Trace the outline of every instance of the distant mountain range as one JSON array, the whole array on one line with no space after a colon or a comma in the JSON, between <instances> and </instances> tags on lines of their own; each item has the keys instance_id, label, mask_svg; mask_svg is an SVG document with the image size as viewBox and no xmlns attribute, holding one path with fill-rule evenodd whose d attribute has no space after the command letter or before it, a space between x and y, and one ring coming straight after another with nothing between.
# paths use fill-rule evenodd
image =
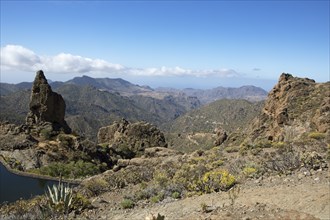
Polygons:
<instances>
[{"instance_id":1,"label":"distant mountain range","mask_svg":"<svg viewBox=\"0 0 330 220\"><path fill-rule=\"evenodd\" d=\"M96 78L85 76L74 78L66 82L50 82L52 89L62 95L66 103L66 119L70 127L75 131L88 137L92 138L96 137L96 133L100 127L110 124L117 120L124 118L132 122L141 120L153 123L161 128L166 129L168 123L190 111L199 108L203 105L219 99L244 99L256 101L264 99L267 95L266 91L254 86L246 86L238 88L229 88L219 87L214 89L208 90L185 89L183 90L163 88L153 89L147 86L142 86L136 85L122 79ZM24 122L28 110L28 106L32 84L28 82L16 84L0 83L1 104L0 105L0 120L19 124Z\"/></svg>"},{"instance_id":2,"label":"distant mountain range","mask_svg":"<svg viewBox=\"0 0 330 220\"><path fill-rule=\"evenodd\" d=\"M210 103L220 99L243 99L251 101L258 101L265 100L267 96L268 93L266 91L259 87L251 86L243 86L238 88L222 87L217 87L212 89L208 89L204 90L200 89L187 88L182 90L178 90L169 88L161 88L155 89L160 92L176 93L180 93L180 92L185 94L188 96L192 96L196 97L204 104Z\"/></svg>"},{"instance_id":3,"label":"distant mountain range","mask_svg":"<svg viewBox=\"0 0 330 220\"><path fill-rule=\"evenodd\" d=\"M91 86L82 86L70 84L65 84L55 89L56 92L62 95L66 103L66 119L70 127L75 131L90 137L95 137L99 127L107 125L112 123L116 120L120 120L121 118L125 118L130 121L147 121L156 125L160 125L174 119L188 111L196 108L200 106L200 102L195 98L184 96L179 97L168 96L163 99L157 99L150 97L136 95L130 97L122 96L116 93L112 93L107 91L103 91ZM0 120L19 124L23 123L28 111L28 105L30 97L30 90L19 90L0 97Z\"/></svg>"},{"instance_id":4,"label":"distant mountain range","mask_svg":"<svg viewBox=\"0 0 330 220\"><path fill-rule=\"evenodd\" d=\"M87 76L80 77L76 77L66 82L49 82L53 89L56 89L64 85L71 84L69 85L87 86L91 86L102 91L106 91L119 94L123 96L132 96L139 95L162 99L167 96L180 96L197 97L201 103L206 104L221 99L245 99L251 101L258 101L266 99L267 95L267 92L261 88L253 86L244 86L237 88L218 87L216 88L206 90L189 88L184 89L164 88L158 88L154 89L148 86L142 86L133 84L120 78L113 79L107 78L94 78ZM14 84L0 83L0 95L4 95L21 90L32 88L32 82L21 82L23 83Z\"/></svg>"},{"instance_id":5,"label":"distant mountain range","mask_svg":"<svg viewBox=\"0 0 330 220\"><path fill-rule=\"evenodd\" d=\"M83 85L88 86L92 86L98 89L99 89L111 92L116 92L124 96L137 95L141 93L146 93L151 92L154 90L153 89L147 86L143 86L135 85L131 83L120 78L113 79L107 78L92 78L87 76L84 76L80 77L76 77L71 80L67 81L66 84Z\"/></svg>"}]
</instances>

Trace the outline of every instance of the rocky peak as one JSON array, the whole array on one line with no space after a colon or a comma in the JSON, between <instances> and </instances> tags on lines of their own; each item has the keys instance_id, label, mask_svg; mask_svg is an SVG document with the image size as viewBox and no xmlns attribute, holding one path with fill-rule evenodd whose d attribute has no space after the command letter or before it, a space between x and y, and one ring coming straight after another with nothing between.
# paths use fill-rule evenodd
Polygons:
<instances>
[{"instance_id":1,"label":"rocky peak","mask_svg":"<svg viewBox=\"0 0 330 220\"><path fill-rule=\"evenodd\" d=\"M145 122L141 122L131 123L124 119L119 122L115 122L109 126L100 128L98 135L98 143L102 145L107 144L113 152L113 153L118 155L124 159L130 159L136 156L141 156L146 148L157 147L167 147L164 135L158 128L150 124Z\"/></svg>"},{"instance_id":2,"label":"rocky peak","mask_svg":"<svg viewBox=\"0 0 330 220\"><path fill-rule=\"evenodd\" d=\"M271 140L280 141L299 138L302 133L314 131L325 133L330 130L330 92L329 90L330 82L324 83L316 83L313 79L295 77L287 73L282 73L278 82L270 92L268 96L261 114L255 121L252 126L253 139L262 137Z\"/></svg>"},{"instance_id":3,"label":"rocky peak","mask_svg":"<svg viewBox=\"0 0 330 220\"><path fill-rule=\"evenodd\" d=\"M63 98L60 94L53 92L42 70L39 70L36 74L35 80L34 80L32 88L29 106L29 112L26 118L26 124L31 127L35 126L39 126L45 123L50 123L53 130L58 130L56 131L62 130L67 133L71 133L71 130L64 119L66 106Z\"/></svg>"}]
</instances>

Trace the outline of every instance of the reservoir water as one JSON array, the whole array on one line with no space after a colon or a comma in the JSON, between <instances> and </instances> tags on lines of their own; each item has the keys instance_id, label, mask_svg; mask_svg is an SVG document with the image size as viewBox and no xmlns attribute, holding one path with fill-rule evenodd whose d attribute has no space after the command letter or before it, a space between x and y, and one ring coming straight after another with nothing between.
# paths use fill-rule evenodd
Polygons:
<instances>
[{"instance_id":1,"label":"reservoir water","mask_svg":"<svg viewBox=\"0 0 330 220\"><path fill-rule=\"evenodd\" d=\"M0 163L0 205L4 202L13 202L21 198L26 199L32 198L34 196L44 194L47 188L47 186L51 186L58 183L57 181L47 180L17 175L10 172Z\"/></svg>"}]
</instances>

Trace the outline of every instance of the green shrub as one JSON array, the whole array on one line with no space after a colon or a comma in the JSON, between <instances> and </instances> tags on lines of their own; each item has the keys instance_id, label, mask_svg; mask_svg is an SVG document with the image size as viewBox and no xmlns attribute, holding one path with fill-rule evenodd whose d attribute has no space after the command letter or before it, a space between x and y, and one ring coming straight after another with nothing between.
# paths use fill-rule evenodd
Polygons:
<instances>
[{"instance_id":1,"label":"green shrub","mask_svg":"<svg viewBox=\"0 0 330 220\"><path fill-rule=\"evenodd\" d=\"M91 194L91 196L96 196L109 189L109 185L104 179L100 178L93 178L85 182L84 183L83 185L85 189L87 189Z\"/></svg>"},{"instance_id":2,"label":"green shrub","mask_svg":"<svg viewBox=\"0 0 330 220\"><path fill-rule=\"evenodd\" d=\"M40 135L43 139L48 140L51 138L52 134L52 130L45 128L40 131Z\"/></svg>"},{"instance_id":3,"label":"green shrub","mask_svg":"<svg viewBox=\"0 0 330 220\"><path fill-rule=\"evenodd\" d=\"M150 198L150 202L153 203L157 203L161 200L160 199L158 196L154 196Z\"/></svg>"},{"instance_id":4,"label":"green shrub","mask_svg":"<svg viewBox=\"0 0 330 220\"><path fill-rule=\"evenodd\" d=\"M171 196L172 198L177 199L181 198L181 194L178 192L173 192Z\"/></svg>"},{"instance_id":5,"label":"green shrub","mask_svg":"<svg viewBox=\"0 0 330 220\"><path fill-rule=\"evenodd\" d=\"M254 148L271 148L272 146L272 142L268 140L261 140L259 141L254 144Z\"/></svg>"},{"instance_id":6,"label":"green shrub","mask_svg":"<svg viewBox=\"0 0 330 220\"><path fill-rule=\"evenodd\" d=\"M122 157L124 159L130 159L135 157L136 156L136 152L135 152L130 148L132 148L130 144L125 142L117 144L116 149L116 153Z\"/></svg>"},{"instance_id":7,"label":"green shrub","mask_svg":"<svg viewBox=\"0 0 330 220\"><path fill-rule=\"evenodd\" d=\"M150 197L150 196L147 191L148 190L142 189L144 190L137 190L139 191L135 192L134 197L134 199L138 201L143 200L149 199Z\"/></svg>"},{"instance_id":8,"label":"green shrub","mask_svg":"<svg viewBox=\"0 0 330 220\"><path fill-rule=\"evenodd\" d=\"M102 148L106 148L110 145L107 143L102 143L98 145L102 147Z\"/></svg>"},{"instance_id":9,"label":"green shrub","mask_svg":"<svg viewBox=\"0 0 330 220\"><path fill-rule=\"evenodd\" d=\"M209 193L214 191L216 192L221 190L223 191L227 190L235 184L235 177L232 175L226 170L216 170L212 171L205 173L202 179L203 189L204 192Z\"/></svg>"},{"instance_id":10,"label":"green shrub","mask_svg":"<svg viewBox=\"0 0 330 220\"><path fill-rule=\"evenodd\" d=\"M152 180L153 176L154 169L153 167L143 166L132 166L130 167L125 168L127 169L122 169L112 174L111 177L106 179L109 184L111 188L122 188L130 184L131 184L135 185L143 182L147 182L151 180Z\"/></svg>"},{"instance_id":11,"label":"green shrub","mask_svg":"<svg viewBox=\"0 0 330 220\"><path fill-rule=\"evenodd\" d=\"M158 170L154 172L153 179L159 186L164 187L167 185L170 180L169 179L167 176L167 174L165 172L159 171Z\"/></svg>"},{"instance_id":12,"label":"green shrub","mask_svg":"<svg viewBox=\"0 0 330 220\"><path fill-rule=\"evenodd\" d=\"M272 142L272 147L277 148L284 148L288 146L285 142Z\"/></svg>"},{"instance_id":13,"label":"green shrub","mask_svg":"<svg viewBox=\"0 0 330 220\"><path fill-rule=\"evenodd\" d=\"M238 152L240 150L239 147L235 146L229 146L224 149L227 153L231 153Z\"/></svg>"},{"instance_id":14,"label":"green shrub","mask_svg":"<svg viewBox=\"0 0 330 220\"><path fill-rule=\"evenodd\" d=\"M96 165L90 162L85 162L81 160L77 161L77 162L72 164L73 171L70 173L75 177L80 177L91 176L96 174L99 173L99 166Z\"/></svg>"},{"instance_id":15,"label":"green shrub","mask_svg":"<svg viewBox=\"0 0 330 220\"><path fill-rule=\"evenodd\" d=\"M73 209L71 210L79 210L79 211L92 207L91 204L91 203L85 196L80 193L77 193L73 195L71 208Z\"/></svg>"},{"instance_id":16,"label":"green shrub","mask_svg":"<svg viewBox=\"0 0 330 220\"><path fill-rule=\"evenodd\" d=\"M202 213L206 213L208 209L208 205L204 202L203 201L200 205Z\"/></svg>"},{"instance_id":17,"label":"green shrub","mask_svg":"<svg viewBox=\"0 0 330 220\"><path fill-rule=\"evenodd\" d=\"M74 139L72 138L75 138L71 135L65 134L62 134L58 135L57 139L60 143L60 146L63 147L68 148L73 146L74 144Z\"/></svg>"},{"instance_id":18,"label":"green shrub","mask_svg":"<svg viewBox=\"0 0 330 220\"><path fill-rule=\"evenodd\" d=\"M173 178L173 182L177 184L182 186L184 188L189 191L193 191L198 192L203 191L202 189L202 185L201 178L208 170L208 169L205 164L195 164L191 165L189 164L184 164L175 174Z\"/></svg>"},{"instance_id":19,"label":"green shrub","mask_svg":"<svg viewBox=\"0 0 330 220\"><path fill-rule=\"evenodd\" d=\"M59 163L56 162L52 163L51 163L47 166L39 167L41 168L37 169L29 170L29 172L37 173L38 174L47 175L55 177L59 177L62 176L66 178L68 177L70 173L69 173L67 168L66 170L66 165L62 163L58 162Z\"/></svg>"},{"instance_id":20,"label":"green shrub","mask_svg":"<svg viewBox=\"0 0 330 220\"><path fill-rule=\"evenodd\" d=\"M250 150L250 145L244 144L242 144L241 146L240 144L239 153L242 157L243 156L247 155L249 148Z\"/></svg>"},{"instance_id":21,"label":"green shrub","mask_svg":"<svg viewBox=\"0 0 330 220\"><path fill-rule=\"evenodd\" d=\"M316 132L313 132L309 133L308 137L313 139L320 140L321 140L326 138L326 134L324 133Z\"/></svg>"},{"instance_id":22,"label":"green shrub","mask_svg":"<svg viewBox=\"0 0 330 220\"><path fill-rule=\"evenodd\" d=\"M243 173L245 176L252 177L257 173L257 169L253 167L246 167L243 169Z\"/></svg>"},{"instance_id":23,"label":"green shrub","mask_svg":"<svg viewBox=\"0 0 330 220\"><path fill-rule=\"evenodd\" d=\"M192 159L191 157L190 163L194 164L205 163L206 162L206 158L204 157L193 157Z\"/></svg>"},{"instance_id":24,"label":"green shrub","mask_svg":"<svg viewBox=\"0 0 330 220\"><path fill-rule=\"evenodd\" d=\"M80 160L76 162L72 161L69 163L65 163L57 162L51 163L47 166L42 167L38 169L29 170L29 172L56 177L63 176L61 177L68 178L78 178L82 177L91 176L99 173L103 166L101 165L97 165L90 162L87 162Z\"/></svg>"},{"instance_id":25,"label":"green shrub","mask_svg":"<svg viewBox=\"0 0 330 220\"><path fill-rule=\"evenodd\" d=\"M222 160L215 160L217 161L213 161L211 164L212 169L213 168L217 168L223 165L224 163L224 161Z\"/></svg>"},{"instance_id":26,"label":"green shrub","mask_svg":"<svg viewBox=\"0 0 330 220\"><path fill-rule=\"evenodd\" d=\"M157 203L163 200L164 198L164 194L165 193L161 192L156 195L151 197L150 200L151 203Z\"/></svg>"},{"instance_id":27,"label":"green shrub","mask_svg":"<svg viewBox=\"0 0 330 220\"><path fill-rule=\"evenodd\" d=\"M126 199L122 200L120 204L123 209L129 209L134 208L135 204L131 199Z\"/></svg>"},{"instance_id":28,"label":"green shrub","mask_svg":"<svg viewBox=\"0 0 330 220\"><path fill-rule=\"evenodd\" d=\"M217 147L211 150L204 153L205 155L198 157L194 157L186 162L179 168L176 171L174 175L171 179L174 184L176 184L186 191L189 191L185 195L208 193L213 191L226 190L230 188L235 182L234 176L230 174L226 171L219 168L221 167L226 160L221 153Z\"/></svg>"}]
</instances>

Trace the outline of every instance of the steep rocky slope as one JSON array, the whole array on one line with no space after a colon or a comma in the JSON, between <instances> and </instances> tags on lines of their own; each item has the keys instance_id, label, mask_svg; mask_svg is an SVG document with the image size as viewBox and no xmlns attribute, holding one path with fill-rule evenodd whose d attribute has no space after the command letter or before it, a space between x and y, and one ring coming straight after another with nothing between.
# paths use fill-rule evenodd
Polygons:
<instances>
[{"instance_id":1,"label":"steep rocky slope","mask_svg":"<svg viewBox=\"0 0 330 220\"><path fill-rule=\"evenodd\" d=\"M259 102L255 103L244 100L235 100L223 99L211 103L200 108L196 110L191 111L179 117L169 124L169 130L173 132L183 133L190 132L213 132L216 128L221 127L227 131L230 132L234 131L238 129L242 129L253 119L257 116L263 106L263 102Z\"/></svg>"},{"instance_id":2,"label":"steep rocky slope","mask_svg":"<svg viewBox=\"0 0 330 220\"><path fill-rule=\"evenodd\" d=\"M234 132L243 132L258 114L263 106L263 102L250 102L246 100L232 100L224 99L213 102L198 109L189 112L177 118L173 122L167 123L167 129L166 137L171 148L186 152L191 152L197 149L209 149L217 145L219 145L225 140L219 140L223 134L228 135Z\"/></svg>"},{"instance_id":3,"label":"steep rocky slope","mask_svg":"<svg viewBox=\"0 0 330 220\"><path fill-rule=\"evenodd\" d=\"M277 141L281 141L298 140L304 134L311 132L327 133L329 137L330 125L330 82L324 83L317 83L313 80L305 78L298 78L284 72L280 77L278 83L270 92L260 115L254 122L251 127L251 132L250 136L252 140L257 139L265 139Z\"/></svg>"},{"instance_id":4,"label":"steep rocky slope","mask_svg":"<svg viewBox=\"0 0 330 220\"><path fill-rule=\"evenodd\" d=\"M20 90L16 92L14 92L6 96L0 96L0 120L3 121L7 121L11 123L17 124L21 124L25 122L25 120L26 116L29 111L29 104L31 93L31 91L24 90Z\"/></svg>"}]
</instances>

